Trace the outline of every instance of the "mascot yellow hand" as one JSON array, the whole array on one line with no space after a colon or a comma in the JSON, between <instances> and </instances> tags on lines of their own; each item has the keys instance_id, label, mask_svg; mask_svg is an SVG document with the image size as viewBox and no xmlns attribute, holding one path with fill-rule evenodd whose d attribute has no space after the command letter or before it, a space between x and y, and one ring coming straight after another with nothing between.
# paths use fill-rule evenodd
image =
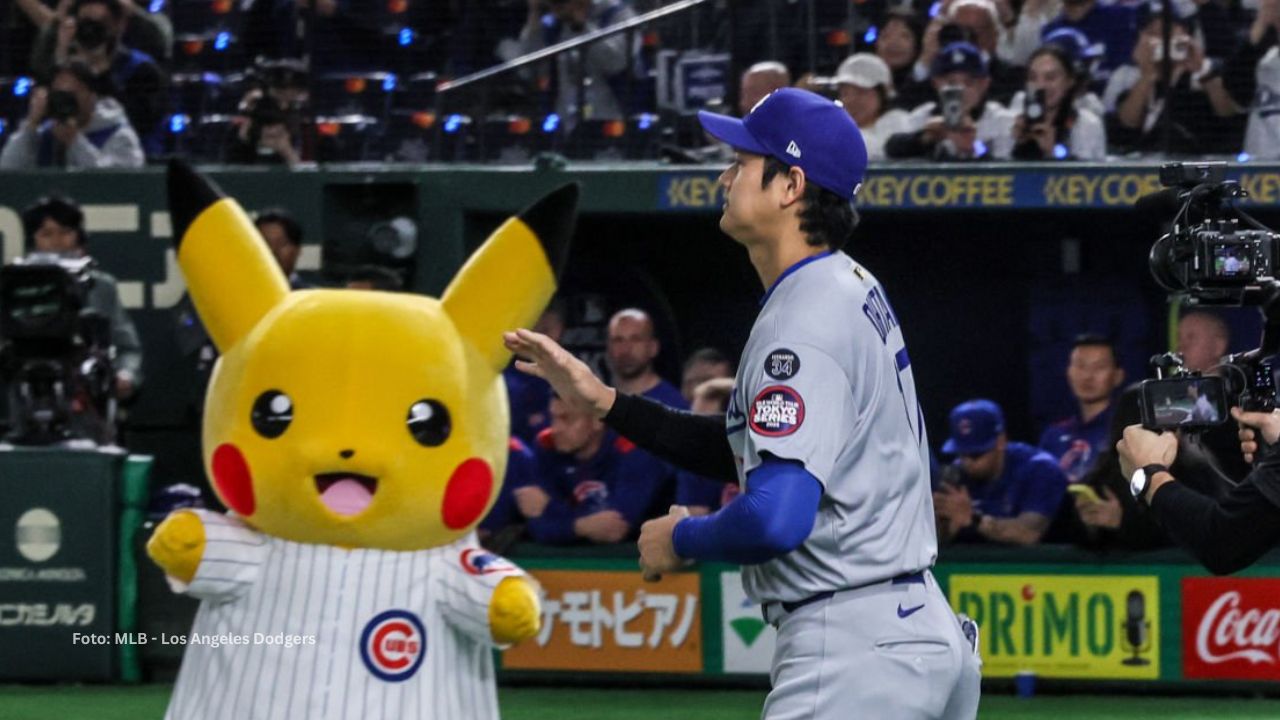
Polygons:
<instances>
[{"instance_id":1,"label":"mascot yellow hand","mask_svg":"<svg viewBox=\"0 0 1280 720\"><path fill-rule=\"evenodd\" d=\"M489 616L491 633L495 642L501 645L514 644L536 635L541 628L541 617L540 602L533 582L528 577L511 577L502 581L494 591L489 608Z\"/></svg>"},{"instance_id":2,"label":"mascot yellow hand","mask_svg":"<svg viewBox=\"0 0 1280 720\"><path fill-rule=\"evenodd\" d=\"M188 584L194 579L199 564L203 556L205 545L205 534L202 522L195 513L188 511L177 511L169 515L157 528L146 547L148 554L167 575Z\"/></svg>"}]
</instances>

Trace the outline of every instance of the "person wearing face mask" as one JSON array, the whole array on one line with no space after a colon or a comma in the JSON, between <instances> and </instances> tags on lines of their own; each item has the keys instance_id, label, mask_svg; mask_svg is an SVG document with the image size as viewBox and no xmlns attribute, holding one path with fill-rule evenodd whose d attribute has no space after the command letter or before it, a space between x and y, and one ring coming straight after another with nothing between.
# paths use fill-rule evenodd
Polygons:
<instances>
[{"instance_id":1,"label":"person wearing face mask","mask_svg":"<svg viewBox=\"0 0 1280 720\"><path fill-rule=\"evenodd\" d=\"M1013 129L1015 145L1012 157L1022 160L1071 159L1082 160L1101 160L1106 154L1106 133L1102 120L1089 109L1075 106L1074 100L1081 87L1081 73L1077 65L1063 48L1055 44L1046 44L1032 54L1028 68L1028 93L1015 100L1013 111L1018 113Z\"/></svg>"},{"instance_id":2,"label":"person wearing face mask","mask_svg":"<svg viewBox=\"0 0 1280 720\"><path fill-rule=\"evenodd\" d=\"M139 14L136 8L131 14L124 0L76 0L68 17L56 15L39 40L33 64L37 77L44 76L52 66L74 59L84 61L93 73L95 90L99 95L115 97L123 105L130 123L143 141L145 150L156 155L162 148L162 121L167 112L166 75L152 55L126 45L123 40L129 16Z\"/></svg>"},{"instance_id":3,"label":"person wearing face mask","mask_svg":"<svg viewBox=\"0 0 1280 720\"><path fill-rule=\"evenodd\" d=\"M112 98L99 96L94 90L92 72L84 62L73 61L55 70L50 87L37 87L32 93L27 117L0 152L0 169L28 169L41 167L94 168L140 168L145 160L139 140L120 104Z\"/></svg>"}]
</instances>

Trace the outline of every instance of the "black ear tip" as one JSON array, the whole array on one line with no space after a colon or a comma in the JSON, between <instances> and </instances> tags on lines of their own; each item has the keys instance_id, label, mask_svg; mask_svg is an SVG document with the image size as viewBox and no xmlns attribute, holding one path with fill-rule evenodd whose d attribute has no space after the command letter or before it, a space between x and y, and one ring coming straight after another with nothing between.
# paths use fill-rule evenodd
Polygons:
<instances>
[{"instance_id":1,"label":"black ear tip","mask_svg":"<svg viewBox=\"0 0 1280 720\"><path fill-rule=\"evenodd\" d=\"M167 175L168 200L175 247L179 245L185 232L198 215L205 209L225 196L217 185L194 169L189 163L179 158L174 158L169 161Z\"/></svg>"},{"instance_id":2,"label":"black ear tip","mask_svg":"<svg viewBox=\"0 0 1280 720\"><path fill-rule=\"evenodd\" d=\"M519 217L535 234L539 239L553 272L558 278L567 258L569 245L573 235L577 216L577 209L581 186L575 181L559 187L543 197L520 213Z\"/></svg>"}]
</instances>

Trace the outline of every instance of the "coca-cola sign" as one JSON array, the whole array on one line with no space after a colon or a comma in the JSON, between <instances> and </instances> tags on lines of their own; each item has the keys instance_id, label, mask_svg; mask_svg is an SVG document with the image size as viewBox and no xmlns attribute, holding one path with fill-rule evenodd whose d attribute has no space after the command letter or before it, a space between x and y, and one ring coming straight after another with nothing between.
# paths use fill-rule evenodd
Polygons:
<instances>
[{"instance_id":1,"label":"coca-cola sign","mask_svg":"<svg viewBox=\"0 0 1280 720\"><path fill-rule=\"evenodd\" d=\"M1280 580L1237 578L1185 578L1183 582L1183 635L1184 675L1188 678L1268 680L1280 680Z\"/></svg>"}]
</instances>

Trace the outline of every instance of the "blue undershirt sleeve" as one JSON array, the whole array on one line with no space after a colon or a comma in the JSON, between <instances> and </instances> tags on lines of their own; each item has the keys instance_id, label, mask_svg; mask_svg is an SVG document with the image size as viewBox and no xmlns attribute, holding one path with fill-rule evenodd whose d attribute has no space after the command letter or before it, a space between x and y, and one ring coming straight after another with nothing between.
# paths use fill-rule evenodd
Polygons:
<instances>
[{"instance_id":1,"label":"blue undershirt sleeve","mask_svg":"<svg viewBox=\"0 0 1280 720\"><path fill-rule=\"evenodd\" d=\"M717 512L709 515L684 519L676 525L673 534L674 549L681 558L742 564L759 564L781 556L797 548L805 541L812 530L822 494L822 484L799 463L771 458L747 475L747 490Z\"/></svg>"}]
</instances>

